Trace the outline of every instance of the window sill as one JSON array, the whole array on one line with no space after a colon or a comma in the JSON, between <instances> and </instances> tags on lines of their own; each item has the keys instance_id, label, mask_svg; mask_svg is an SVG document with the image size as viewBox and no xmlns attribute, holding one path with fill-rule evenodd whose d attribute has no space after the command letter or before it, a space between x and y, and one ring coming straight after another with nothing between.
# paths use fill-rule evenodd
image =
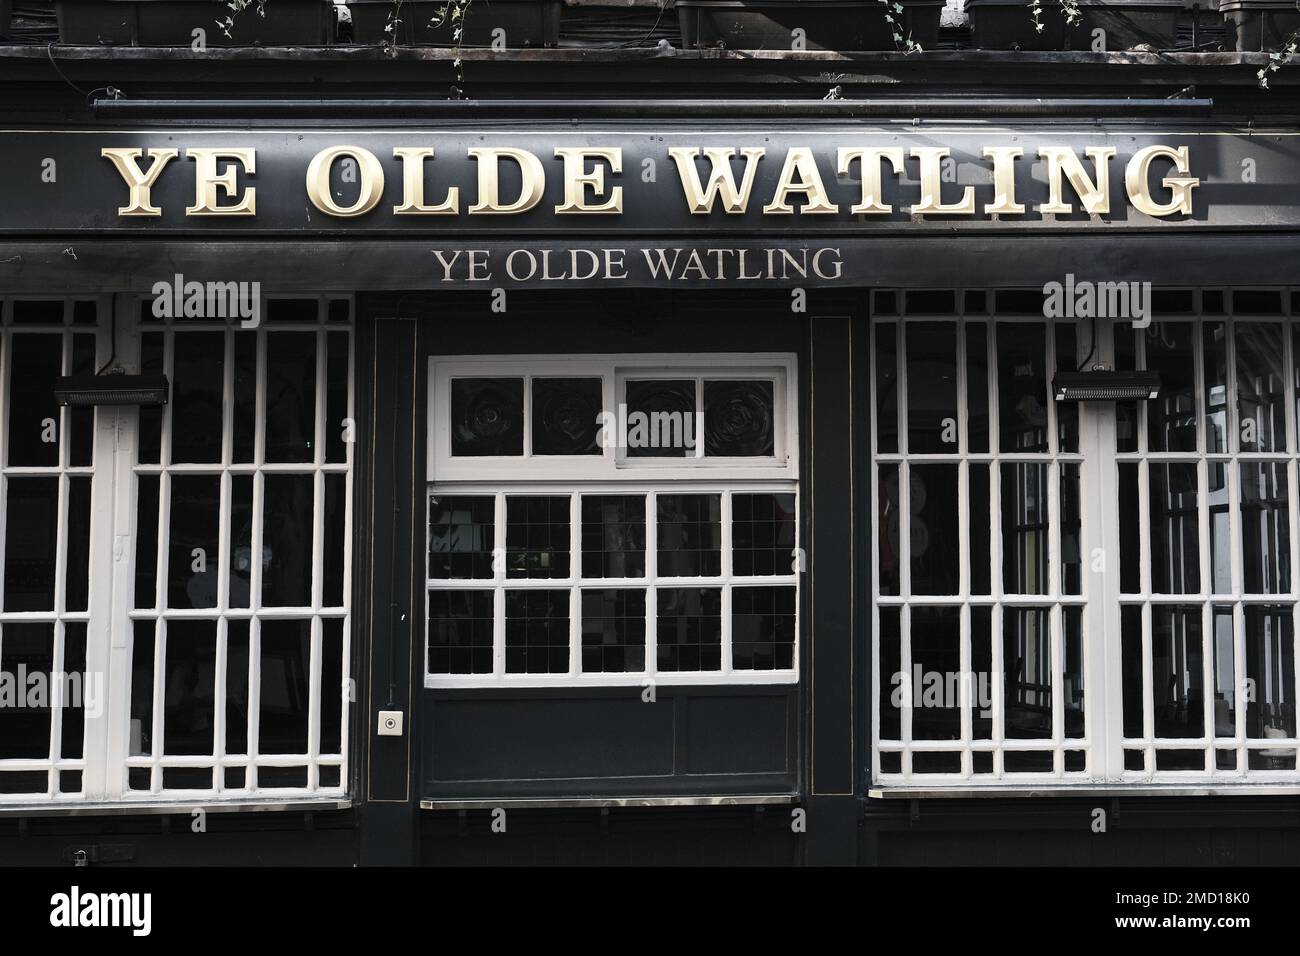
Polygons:
<instances>
[{"instance_id":1,"label":"window sill","mask_svg":"<svg viewBox=\"0 0 1300 956\"><path fill-rule=\"evenodd\" d=\"M964 787L871 787L866 792L868 799L909 799L1030 798L1146 797L1159 796L1187 797L1216 796L1300 796L1300 783L1290 784L1262 783L1218 784L1177 783L1173 784L1078 784L1045 786L1025 785Z\"/></svg>"},{"instance_id":2,"label":"window sill","mask_svg":"<svg viewBox=\"0 0 1300 956\"><path fill-rule=\"evenodd\" d=\"M420 801L421 810L448 811L492 809L551 809L707 806L786 805L798 802L799 796L794 793L771 794L691 796L561 798L459 799L428 799Z\"/></svg>"},{"instance_id":3,"label":"window sill","mask_svg":"<svg viewBox=\"0 0 1300 956\"><path fill-rule=\"evenodd\" d=\"M261 799L216 802L196 800L90 802L0 805L0 817L100 816L145 815L184 815L200 809L207 813L288 811L293 812L324 811L349 809L353 802L347 798L293 798L284 800Z\"/></svg>"}]
</instances>

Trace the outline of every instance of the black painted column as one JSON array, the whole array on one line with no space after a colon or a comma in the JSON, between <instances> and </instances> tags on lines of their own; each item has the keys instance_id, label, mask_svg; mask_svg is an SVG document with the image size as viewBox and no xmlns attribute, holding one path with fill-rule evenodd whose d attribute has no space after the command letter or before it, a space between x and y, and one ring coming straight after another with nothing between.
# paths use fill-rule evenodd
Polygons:
<instances>
[{"instance_id":1,"label":"black painted column","mask_svg":"<svg viewBox=\"0 0 1300 956\"><path fill-rule=\"evenodd\" d=\"M854 324L848 315L815 317L810 320L810 349L805 452L808 456L805 515L809 530L805 537L811 597L807 610L812 624L805 632L808 647L805 658L804 691L808 704L807 735L808 811L805 860L812 865L852 865L857 863L859 801L855 707L865 684L854 646L854 610L855 576L861 573L854 560L854 509L855 449L853 443L853 350L862 345L854 340Z\"/></svg>"},{"instance_id":2,"label":"black painted column","mask_svg":"<svg viewBox=\"0 0 1300 956\"><path fill-rule=\"evenodd\" d=\"M365 452L357 466L365 471L369 495L360 499L365 531L358 543L364 552L368 595L366 643L362 645L358 686L364 689L355 724L363 771L357 795L361 808L360 862L372 865L408 865L418 861L418 806L413 773L416 751L412 662L417 621L414 612L413 555L416 536L416 487L423 469L416 450L424 445L416 431L425 424L417 398L418 362L415 321L363 314L361 321L370 324L369 348L359 352L358 384L366 390ZM402 711L405 730L401 736L378 736L378 713L382 710Z\"/></svg>"}]
</instances>

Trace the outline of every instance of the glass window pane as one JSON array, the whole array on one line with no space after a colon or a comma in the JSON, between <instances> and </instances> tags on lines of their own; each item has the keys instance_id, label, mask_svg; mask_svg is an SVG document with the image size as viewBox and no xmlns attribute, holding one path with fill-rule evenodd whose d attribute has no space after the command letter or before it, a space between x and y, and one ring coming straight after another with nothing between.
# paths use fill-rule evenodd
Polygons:
<instances>
[{"instance_id":1,"label":"glass window pane","mask_svg":"<svg viewBox=\"0 0 1300 956\"><path fill-rule=\"evenodd\" d=\"M1121 659L1123 715L1123 735L1127 738L1141 738L1144 733L1144 721L1143 704L1144 699L1142 607L1127 605L1121 607Z\"/></svg>"},{"instance_id":2,"label":"glass window pane","mask_svg":"<svg viewBox=\"0 0 1300 956\"><path fill-rule=\"evenodd\" d=\"M1161 374L1160 398L1146 403L1148 415L1148 448L1153 451L1192 452L1197 451L1197 418L1198 414L1195 386L1194 325L1189 322L1161 322L1148 327L1146 338L1146 367Z\"/></svg>"},{"instance_id":3,"label":"glass window pane","mask_svg":"<svg viewBox=\"0 0 1300 956\"><path fill-rule=\"evenodd\" d=\"M602 451L600 439L601 414L603 409L602 382L601 378L537 378L532 380L532 454L537 455L600 455Z\"/></svg>"},{"instance_id":4,"label":"glass window pane","mask_svg":"<svg viewBox=\"0 0 1300 956\"><path fill-rule=\"evenodd\" d=\"M972 462L969 466L970 572L970 585L972 594L985 595L991 593L991 567L992 563L991 540L990 487L990 465Z\"/></svg>"},{"instance_id":5,"label":"glass window pane","mask_svg":"<svg viewBox=\"0 0 1300 956\"><path fill-rule=\"evenodd\" d=\"M51 711L47 694L43 699L22 701L40 706L0 706L0 759L48 759L51 755ZM0 671L14 682L20 674L50 676L53 670L54 623L7 622L0 626ZM25 695L30 688L24 686L21 690Z\"/></svg>"},{"instance_id":6,"label":"glass window pane","mask_svg":"<svg viewBox=\"0 0 1300 956\"><path fill-rule=\"evenodd\" d=\"M600 589L581 591L582 623L582 671L586 673L639 672L645 669L646 602L644 589Z\"/></svg>"},{"instance_id":7,"label":"glass window pane","mask_svg":"<svg viewBox=\"0 0 1300 956\"><path fill-rule=\"evenodd\" d=\"M1236 722L1238 685L1235 655L1233 609L1228 606L1214 606L1212 610L1215 695L1213 707L1215 736L1230 738L1236 736Z\"/></svg>"},{"instance_id":8,"label":"glass window pane","mask_svg":"<svg viewBox=\"0 0 1300 956\"><path fill-rule=\"evenodd\" d=\"M311 635L311 620L262 619L261 626L260 689L258 735L258 752L264 754L298 754L307 752Z\"/></svg>"},{"instance_id":9,"label":"glass window pane","mask_svg":"<svg viewBox=\"0 0 1300 956\"><path fill-rule=\"evenodd\" d=\"M448 495L434 494L429 496L429 539L428 572L431 579L490 579L494 577L493 558L495 523L495 497L490 495Z\"/></svg>"},{"instance_id":10,"label":"glass window pane","mask_svg":"<svg viewBox=\"0 0 1300 956\"><path fill-rule=\"evenodd\" d=\"M332 463L344 463L347 457L347 443L355 438L355 429L348 427L349 358L350 334L346 332L330 332L327 336L326 401L327 405L325 427L326 461Z\"/></svg>"},{"instance_id":11,"label":"glass window pane","mask_svg":"<svg viewBox=\"0 0 1300 956\"><path fill-rule=\"evenodd\" d=\"M303 607L311 604L311 579L313 560L313 497L314 479L309 475L269 475L264 475L262 607Z\"/></svg>"},{"instance_id":12,"label":"glass window pane","mask_svg":"<svg viewBox=\"0 0 1300 956\"><path fill-rule=\"evenodd\" d=\"M1246 593L1282 593L1290 590L1290 533L1287 468L1282 463L1240 462L1243 586Z\"/></svg>"},{"instance_id":13,"label":"glass window pane","mask_svg":"<svg viewBox=\"0 0 1300 956\"><path fill-rule=\"evenodd\" d=\"M1140 559L1141 555L1140 544L1141 527L1139 493L1139 467L1136 463L1122 462L1118 464L1118 498L1120 549L1119 555L1121 592L1128 594L1140 593L1142 589Z\"/></svg>"},{"instance_id":14,"label":"glass window pane","mask_svg":"<svg viewBox=\"0 0 1300 956\"><path fill-rule=\"evenodd\" d=\"M1013 451L1048 452L1048 430L1045 324L1041 323L1013 323L999 322L997 326L997 337L1000 450L1005 453Z\"/></svg>"},{"instance_id":15,"label":"glass window pane","mask_svg":"<svg viewBox=\"0 0 1300 956\"><path fill-rule=\"evenodd\" d=\"M657 570L660 577L713 577L721 574L721 497L715 494L659 494L657 498Z\"/></svg>"},{"instance_id":16,"label":"glass window pane","mask_svg":"<svg viewBox=\"0 0 1300 956\"><path fill-rule=\"evenodd\" d=\"M658 588L657 594L657 668L661 671L713 671L721 668L721 590L714 588Z\"/></svg>"},{"instance_id":17,"label":"glass window pane","mask_svg":"<svg viewBox=\"0 0 1300 956\"><path fill-rule=\"evenodd\" d=\"M795 557L795 494L736 494L732 495L732 526L733 574L740 576L763 575L785 575L793 572Z\"/></svg>"},{"instance_id":18,"label":"glass window pane","mask_svg":"<svg viewBox=\"0 0 1300 956\"><path fill-rule=\"evenodd\" d=\"M901 562L900 541L899 472L898 464L879 465L878 490L878 543L879 551L876 564L879 592L884 595L898 595L900 591L900 566Z\"/></svg>"},{"instance_id":19,"label":"glass window pane","mask_svg":"<svg viewBox=\"0 0 1300 956\"><path fill-rule=\"evenodd\" d=\"M1004 715L1005 736L1009 738L1050 738L1052 734L1052 673L1048 608L1003 607L1003 664L1006 676Z\"/></svg>"},{"instance_id":20,"label":"glass window pane","mask_svg":"<svg viewBox=\"0 0 1300 956\"><path fill-rule=\"evenodd\" d=\"M906 692L905 681L910 681L910 675L903 673L901 663L900 610L897 606L879 607L879 656L880 691L878 706L879 734L881 740L897 740L901 738L902 695Z\"/></svg>"},{"instance_id":21,"label":"glass window pane","mask_svg":"<svg viewBox=\"0 0 1300 956\"><path fill-rule=\"evenodd\" d=\"M320 752L324 754L340 753L341 746L345 696L349 693L343 679L345 671L343 631L344 621L338 618L326 618L322 620L321 667Z\"/></svg>"},{"instance_id":22,"label":"glass window pane","mask_svg":"<svg viewBox=\"0 0 1300 956\"><path fill-rule=\"evenodd\" d=\"M155 663L155 623L151 621L134 621L133 626L130 702L130 730L129 753L134 756L147 756L153 754L154 727L153 718Z\"/></svg>"},{"instance_id":23,"label":"glass window pane","mask_svg":"<svg viewBox=\"0 0 1300 956\"><path fill-rule=\"evenodd\" d=\"M1072 595L1082 594L1083 557L1081 549L1081 521L1080 502L1081 498L1080 465L1071 463L1061 463L1059 467L1060 473L1060 491L1059 512L1060 516L1059 543L1062 567L1061 593Z\"/></svg>"},{"instance_id":24,"label":"glass window pane","mask_svg":"<svg viewBox=\"0 0 1300 956\"><path fill-rule=\"evenodd\" d=\"M972 453L986 453L989 449L989 398L988 387L987 324L983 322L965 323L966 345L966 363L968 406L968 451Z\"/></svg>"},{"instance_id":25,"label":"glass window pane","mask_svg":"<svg viewBox=\"0 0 1300 956\"><path fill-rule=\"evenodd\" d=\"M65 609L69 611L85 611L88 607L90 563L91 477L74 477L68 479L68 507L65 578Z\"/></svg>"},{"instance_id":26,"label":"glass window pane","mask_svg":"<svg viewBox=\"0 0 1300 956\"><path fill-rule=\"evenodd\" d=\"M521 456L523 452L523 380L519 378L464 378L451 381L451 455L456 456Z\"/></svg>"},{"instance_id":27,"label":"glass window pane","mask_svg":"<svg viewBox=\"0 0 1300 956\"><path fill-rule=\"evenodd\" d=\"M225 710L226 720L225 747L226 753L236 755L248 753L248 733L250 626L249 620L231 619L227 621L226 692Z\"/></svg>"},{"instance_id":28,"label":"glass window pane","mask_svg":"<svg viewBox=\"0 0 1300 956\"><path fill-rule=\"evenodd\" d=\"M569 590L507 590L505 594L505 668L507 673L566 673L569 669Z\"/></svg>"},{"instance_id":29,"label":"glass window pane","mask_svg":"<svg viewBox=\"0 0 1300 956\"><path fill-rule=\"evenodd\" d=\"M1206 449L1210 454L1229 451L1228 439L1229 433L1227 394L1227 357L1226 328L1223 322L1204 322L1203 327L1203 339L1204 395L1206 426Z\"/></svg>"},{"instance_id":30,"label":"glass window pane","mask_svg":"<svg viewBox=\"0 0 1300 956\"><path fill-rule=\"evenodd\" d=\"M1203 643L1200 607L1154 605L1152 609L1152 690L1156 736L1166 738L1201 737L1204 732L1204 696ZM1188 755L1194 758L1189 766L1179 769L1200 769L1203 764L1203 754L1196 752Z\"/></svg>"},{"instance_id":31,"label":"glass window pane","mask_svg":"<svg viewBox=\"0 0 1300 956\"><path fill-rule=\"evenodd\" d=\"M239 463L249 463L254 460L256 423L257 335L251 332L233 332L234 364L233 382L232 437L232 461Z\"/></svg>"},{"instance_id":32,"label":"glass window pane","mask_svg":"<svg viewBox=\"0 0 1300 956\"><path fill-rule=\"evenodd\" d=\"M646 501L644 495L582 495L582 576L589 578L643 577L646 572Z\"/></svg>"},{"instance_id":33,"label":"glass window pane","mask_svg":"<svg viewBox=\"0 0 1300 956\"><path fill-rule=\"evenodd\" d=\"M704 435L706 455L716 457L772 457L775 453L775 428L774 383L769 380L705 380L704 385L704 404L705 408Z\"/></svg>"},{"instance_id":34,"label":"glass window pane","mask_svg":"<svg viewBox=\"0 0 1300 956\"><path fill-rule=\"evenodd\" d=\"M59 462L59 443L61 436L61 414L53 393L54 380L62 374L62 335L58 333L24 333L13 335L10 340L10 394L15 400L8 402L8 422L9 432L7 465L12 466L57 466Z\"/></svg>"},{"instance_id":35,"label":"glass window pane","mask_svg":"<svg viewBox=\"0 0 1300 956\"><path fill-rule=\"evenodd\" d=\"M1237 322L1234 327L1236 351L1236 379L1238 402L1238 424L1241 452L1266 452L1286 450L1285 389L1283 330L1279 323L1255 323Z\"/></svg>"},{"instance_id":36,"label":"glass window pane","mask_svg":"<svg viewBox=\"0 0 1300 956\"><path fill-rule=\"evenodd\" d=\"M322 607L340 607L344 602L345 566L345 543L347 534L346 515L346 477L340 474L326 474L324 480Z\"/></svg>"},{"instance_id":37,"label":"glass window pane","mask_svg":"<svg viewBox=\"0 0 1300 956\"><path fill-rule=\"evenodd\" d=\"M911 548L911 589L914 594L957 594L960 590L959 572L961 553L958 535L958 464L915 464L910 468L908 529Z\"/></svg>"},{"instance_id":38,"label":"glass window pane","mask_svg":"<svg viewBox=\"0 0 1300 956\"><path fill-rule=\"evenodd\" d=\"M912 701L912 737L919 740L961 739L960 682L963 673L960 662L960 607L931 608L914 606L911 613L912 674L909 682Z\"/></svg>"},{"instance_id":39,"label":"glass window pane","mask_svg":"<svg viewBox=\"0 0 1300 956\"><path fill-rule=\"evenodd\" d=\"M647 380L626 382L627 431L623 441L629 457L690 457L694 454L696 430L695 380Z\"/></svg>"},{"instance_id":40,"label":"glass window pane","mask_svg":"<svg viewBox=\"0 0 1300 956\"><path fill-rule=\"evenodd\" d=\"M171 482L170 517L168 551L167 605L172 608L209 608L218 606L218 594L220 497L220 477L215 475L174 475Z\"/></svg>"},{"instance_id":41,"label":"glass window pane","mask_svg":"<svg viewBox=\"0 0 1300 956\"><path fill-rule=\"evenodd\" d=\"M1064 685L1062 691L1064 714L1064 737L1073 739L1083 738L1085 729L1085 638L1082 623L1083 609L1078 607L1066 607L1061 610L1064 631L1062 644Z\"/></svg>"},{"instance_id":42,"label":"glass window pane","mask_svg":"<svg viewBox=\"0 0 1300 956\"><path fill-rule=\"evenodd\" d=\"M1195 593L1200 592L1198 483L1197 466L1191 463L1169 463L1151 462L1149 466L1150 545L1151 561L1151 588L1154 593Z\"/></svg>"},{"instance_id":43,"label":"glass window pane","mask_svg":"<svg viewBox=\"0 0 1300 956\"><path fill-rule=\"evenodd\" d=\"M1116 402L1116 451L1121 453L1138 451L1138 403L1134 401ZM1113 333L1116 370L1136 370L1136 337L1143 333L1132 328L1130 323L1115 322Z\"/></svg>"},{"instance_id":44,"label":"glass window pane","mask_svg":"<svg viewBox=\"0 0 1300 956\"><path fill-rule=\"evenodd\" d=\"M1211 542L1210 550L1212 589L1214 593L1231 593L1233 589L1231 578L1231 552L1238 546L1231 527L1227 464L1211 462L1207 464L1208 482L1208 502Z\"/></svg>"},{"instance_id":45,"label":"glass window pane","mask_svg":"<svg viewBox=\"0 0 1300 956\"><path fill-rule=\"evenodd\" d=\"M910 322L905 324L907 366L908 449L910 453L954 453L958 452L957 418L956 324L952 322Z\"/></svg>"},{"instance_id":46,"label":"glass window pane","mask_svg":"<svg viewBox=\"0 0 1300 956\"><path fill-rule=\"evenodd\" d=\"M792 669L796 630L796 589L792 586L782 587L737 587L732 590L732 667L738 670Z\"/></svg>"},{"instance_id":47,"label":"glass window pane","mask_svg":"<svg viewBox=\"0 0 1300 956\"><path fill-rule=\"evenodd\" d=\"M232 475L230 479L231 485L231 512L229 518L231 557L231 568L229 582L229 606L233 608L245 608L250 606L251 580L254 561L252 548L253 484L252 475ZM270 553L264 544L261 553L263 574L265 574Z\"/></svg>"},{"instance_id":48,"label":"glass window pane","mask_svg":"<svg viewBox=\"0 0 1300 956\"><path fill-rule=\"evenodd\" d=\"M90 466L92 462L94 433L95 409L88 407L67 409L71 432L71 446L69 464L73 466ZM71 368L71 375L93 375L96 371L96 347L95 336L86 334L72 335L73 350Z\"/></svg>"},{"instance_id":49,"label":"glass window pane","mask_svg":"<svg viewBox=\"0 0 1300 956\"><path fill-rule=\"evenodd\" d=\"M213 463L222 461L225 351L225 332L187 332L174 335L174 371L171 380L171 461L178 463Z\"/></svg>"},{"instance_id":50,"label":"glass window pane","mask_svg":"<svg viewBox=\"0 0 1300 956\"><path fill-rule=\"evenodd\" d=\"M1294 738L1296 734L1295 667L1292 620L1293 612L1291 606L1246 606L1245 611L1245 642L1246 676L1255 692L1246 698L1246 735L1251 738Z\"/></svg>"},{"instance_id":51,"label":"glass window pane","mask_svg":"<svg viewBox=\"0 0 1300 956\"><path fill-rule=\"evenodd\" d=\"M897 359L897 343L898 327L896 323L883 323L875 327L875 351L876 429L877 451L883 454L896 453L898 449Z\"/></svg>"},{"instance_id":52,"label":"glass window pane","mask_svg":"<svg viewBox=\"0 0 1300 956\"><path fill-rule=\"evenodd\" d=\"M316 335L287 332L266 334L265 460L269 462L306 462L314 460L316 416Z\"/></svg>"},{"instance_id":53,"label":"glass window pane","mask_svg":"<svg viewBox=\"0 0 1300 956\"><path fill-rule=\"evenodd\" d=\"M1079 449L1079 407L1077 403L1069 402L1055 402L1058 427L1058 450L1063 453L1076 453ZM1074 371L1078 365L1077 334L1076 325L1059 323L1054 326L1056 370Z\"/></svg>"},{"instance_id":54,"label":"glass window pane","mask_svg":"<svg viewBox=\"0 0 1300 956\"><path fill-rule=\"evenodd\" d=\"M164 694L164 753L172 755L209 755L213 754L216 626L216 621L172 620L166 623Z\"/></svg>"},{"instance_id":55,"label":"glass window pane","mask_svg":"<svg viewBox=\"0 0 1300 956\"><path fill-rule=\"evenodd\" d=\"M494 605L493 591L487 590L447 591L435 590L429 592L429 618L427 628L428 652L428 669L430 674L483 674L492 673Z\"/></svg>"},{"instance_id":56,"label":"glass window pane","mask_svg":"<svg viewBox=\"0 0 1300 956\"><path fill-rule=\"evenodd\" d=\"M506 556L507 576L514 578L566 578L570 576L570 497L563 496L509 496L506 500Z\"/></svg>"},{"instance_id":57,"label":"glass window pane","mask_svg":"<svg viewBox=\"0 0 1300 956\"><path fill-rule=\"evenodd\" d=\"M1049 564L1048 465L1044 463L1004 463L1001 467L1001 505L1003 564L1003 591L1009 594L1043 594L1049 591Z\"/></svg>"},{"instance_id":58,"label":"glass window pane","mask_svg":"<svg viewBox=\"0 0 1300 956\"><path fill-rule=\"evenodd\" d=\"M992 655L992 608L987 606L972 606L970 610L970 637L972 681L972 693L970 697L972 738L986 740L992 738L992 711L995 694L1000 686L993 672Z\"/></svg>"},{"instance_id":59,"label":"glass window pane","mask_svg":"<svg viewBox=\"0 0 1300 956\"><path fill-rule=\"evenodd\" d=\"M59 505L59 479L55 477L10 477L7 481L7 500L4 566L4 611L51 611L54 607L54 593L57 528Z\"/></svg>"},{"instance_id":60,"label":"glass window pane","mask_svg":"<svg viewBox=\"0 0 1300 956\"><path fill-rule=\"evenodd\" d=\"M63 672L67 677L67 692L63 696L63 706L60 754L64 759L76 759L84 756L86 706L103 707L103 694L105 689L102 683L94 685L88 684L88 680L98 680L94 676L86 674L87 624L80 622L69 622L64 625L64 651ZM80 684L73 684L74 679Z\"/></svg>"},{"instance_id":61,"label":"glass window pane","mask_svg":"<svg viewBox=\"0 0 1300 956\"><path fill-rule=\"evenodd\" d=\"M160 406L143 406L138 411L139 433L138 442L139 448L138 455L140 463L156 464L160 462L161 448L161 432L164 408ZM157 376L164 374L163 347L163 334L159 332L146 332L141 335L141 374ZM144 311L150 311L147 302Z\"/></svg>"}]
</instances>

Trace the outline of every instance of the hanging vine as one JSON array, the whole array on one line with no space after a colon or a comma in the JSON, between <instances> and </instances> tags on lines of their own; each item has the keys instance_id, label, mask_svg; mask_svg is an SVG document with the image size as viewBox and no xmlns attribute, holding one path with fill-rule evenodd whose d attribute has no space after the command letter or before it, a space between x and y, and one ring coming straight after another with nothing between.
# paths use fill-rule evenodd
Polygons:
<instances>
[{"instance_id":1,"label":"hanging vine","mask_svg":"<svg viewBox=\"0 0 1300 956\"><path fill-rule=\"evenodd\" d=\"M258 16L265 17L265 5L268 0L227 0L226 6L233 12L222 20L216 21L218 27L227 39L233 39L231 32L237 19L250 7L255 8Z\"/></svg>"},{"instance_id":2,"label":"hanging vine","mask_svg":"<svg viewBox=\"0 0 1300 956\"><path fill-rule=\"evenodd\" d=\"M453 51L453 67L456 72L456 81L458 85L463 83L464 77L461 53L466 19L473 0L451 0L435 10L435 16L430 24L435 30L450 23L452 29Z\"/></svg>"},{"instance_id":3,"label":"hanging vine","mask_svg":"<svg viewBox=\"0 0 1300 956\"><path fill-rule=\"evenodd\" d=\"M1067 25L1076 26L1082 22L1082 16L1079 6L1078 0L1059 0L1060 11ZM1045 28L1042 18L1043 14L1042 0L1029 0L1030 12L1036 33L1043 33Z\"/></svg>"},{"instance_id":4,"label":"hanging vine","mask_svg":"<svg viewBox=\"0 0 1300 956\"><path fill-rule=\"evenodd\" d=\"M885 19L891 34L897 50L904 53L922 52L922 46L913 40L910 33L904 35L902 26L896 16L904 13L904 6L896 0L879 0L883 7Z\"/></svg>"},{"instance_id":5,"label":"hanging vine","mask_svg":"<svg viewBox=\"0 0 1300 956\"><path fill-rule=\"evenodd\" d=\"M1258 84L1261 89L1269 89L1268 80L1269 76L1291 62L1295 58L1300 47L1300 29L1292 32L1279 48L1270 52L1268 64L1257 72Z\"/></svg>"}]
</instances>

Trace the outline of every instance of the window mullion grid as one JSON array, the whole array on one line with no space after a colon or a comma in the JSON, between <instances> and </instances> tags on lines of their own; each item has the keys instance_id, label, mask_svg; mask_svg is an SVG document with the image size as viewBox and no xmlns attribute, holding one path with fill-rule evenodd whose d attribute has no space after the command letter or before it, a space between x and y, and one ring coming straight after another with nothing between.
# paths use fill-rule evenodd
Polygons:
<instances>
[{"instance_id":1,"label":"window mullion grid","mask_svg":"<svg viewBox=\"0 0 1300 956\"><path fill-rule=\"evenodd\" d=\"M160 615L154 621L155 632L153 673L154 679L151 720L150 765L150 792L157 795L161 789L161 761L164 743L165 664L166 658L167 620Z\"/></svg>"},{"instance_id":2,"label":"window mullion grid","mask_svg":"<svg viewBox=\"0 0 1300 956\"><path fill-rule=\"evenodd\" d=\"M317 606L310 622L310 649L308 687L309 687L307 758L307 789L315 793L319 788L322 694L322 673L323 623Z\"/></svg>"},{"instance_id":3,"label":"window mullion grid","mask_svg":"<svg viewBox=\"0 0 1300 956\"><path fill-rule=\"evenodd\" d=\"M263 328L256 331L255 415L254 458L252 515L249 608L251 613L249 626L248 729L246 789L257 790L260 747L260 705L261 625L264 536L265 479L262 468L266 462L266 423L268 334Z\"/></svg>"},{"instance_id":4,"label":"window mullion grid","mask_svg":"<svg viewBox=\"0 0 1300 956\"><path fill-rule=\"evenodd\" d=\"M327 416L327 331L322 327L315 332L316 350L314 441L312 469L313 488L312 529L312 565L310 591L311 615L309 626L310 638L307 755L307 789L313 792L319 789L319 766L321 727L321 683L323 636L321 613L323 602L325 502L325 459ZM323 321L324 300L318 300L318 321Z\"/></svg>"},{"instance_id":5,"label":"window mullion grid","mask_svg":"<svg viewBox=\"0 0 1300 956\"><path fill-rule=\"evenodd\" d=\"M651 491L646 494L646 549L645 560L646 576L649 583L645 593L645 674L652 679L657 673L657 589L654 583L658 580L657 559L657 492Z\"/></svg>"},{"instance_id":6,"label":"window mullion grid","mask_svg":"<svg viewBox=\"0 0 1300 956\"><path fill-rule=\"evenodd\" d=\"M1216 734L1214 708L1215 642L1211 595L1214 589L1212 579L1208 447L1208 408L1204 364L1204 320L1199 316L1192 322L1193 388L1193 407L1197 423L1196 432L1197 452L1196 465L1198 500L1198 556L1201 621L1203 701L1203 724L1206 749L1206 773L1213 776L1217 771L1214 743Z\"/></svg>"},{"instance_id":7,"label":"window mullion grid","mask_svg":"<svg viewBox=\"0 0 1300 956\"><path fill-rule=\"evenodd\" d=\"M569 659L568 676L575 677L582 673L581 658L581 606L582 556L581 533L581 505L579 492L575 490L569 494L570 514L569 527L570 573L573 583L570 589L569 600Z\"/></svg>"},{"instance_id":8,"label":"window mullion grid","mask_svg":"<svg viewBox=\"0 0 1300 956\"><path fill-rule=\"evenodd\" d=\"M732 616L731 611L733 594L732 575L733 570L731 549L732 541L732 492L726 490L720 494L721 532L721 569L722 583L720 601L721 661L721 674L729 675L733 672L732 661Z\"/></svg>"},{"instance_id":9,"label":"window mullion grid","mask_svg":"<svg viewBox=\"0 0 1300 956\"><path fill-rule=\"evenodd\" d=\"M218 794L226 790L223 765L226 741L226 706L229 628L229 595L231 558L230 519L232 503L232 481L230 469L233 459L234 357L234 332L228 329L223 335L224 359L223 386L223 404L218 540L218 577L214 691L215 713L213 723L213 788Z\"/></svg>"},{"instance_id":10,"label":"window mullion grid","mask_svg":"<svg viewBox=\"0 0 1300 956\"><path fill-rule=\"evenodd\" d=\"M506 553L506 498L504 492L497 492L494 496L494 541L492 566L493 572L493 666L492 675L499 680L505 673L505 598L507 558Z\"/></svg>"}]
</instances>

